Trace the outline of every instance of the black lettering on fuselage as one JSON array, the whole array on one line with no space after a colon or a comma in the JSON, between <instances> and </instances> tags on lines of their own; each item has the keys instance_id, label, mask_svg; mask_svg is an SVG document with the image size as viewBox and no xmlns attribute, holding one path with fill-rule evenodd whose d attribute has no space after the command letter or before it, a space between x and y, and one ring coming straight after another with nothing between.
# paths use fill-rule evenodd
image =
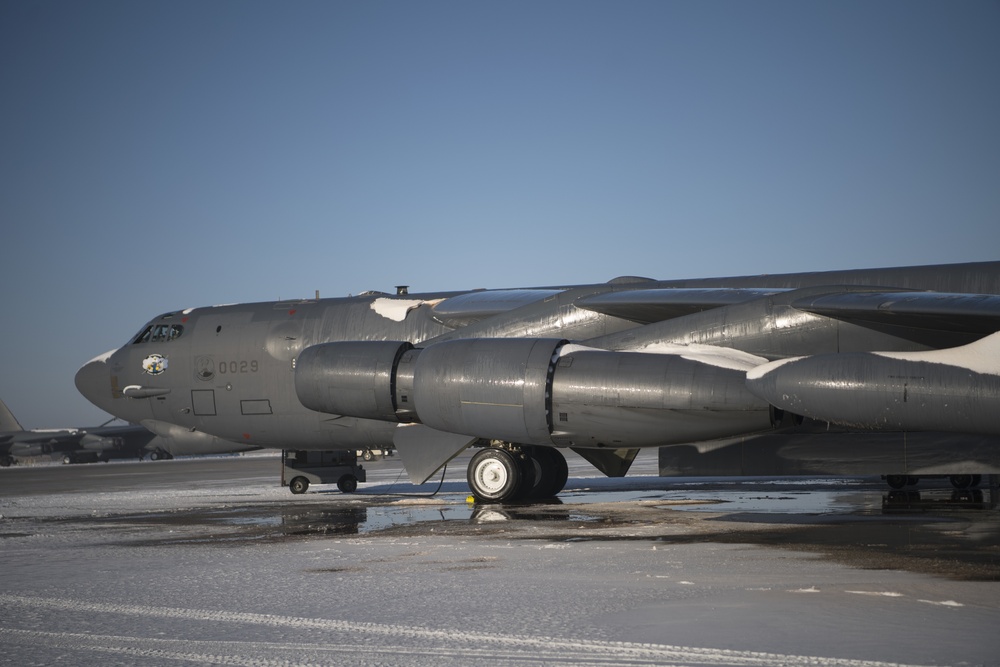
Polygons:
<instances>
[{"instance_id":1,"label":"black lettering on fuselage","mask_svg":"<svg viewBox=\"0 0 1000 667\"><path fill-rule=\"evenodd\" d=\"M256 360L219 360L217 367L219 374L234 374L257 373L259 370L259 362Z\"/></svg>"}]
</instances>

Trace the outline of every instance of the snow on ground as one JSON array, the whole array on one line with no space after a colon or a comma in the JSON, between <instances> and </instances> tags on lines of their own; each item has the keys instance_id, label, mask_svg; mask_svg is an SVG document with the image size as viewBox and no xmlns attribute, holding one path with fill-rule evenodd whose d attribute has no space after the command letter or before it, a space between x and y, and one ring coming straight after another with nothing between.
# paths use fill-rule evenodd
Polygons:
<instances>
[{"instance_id":1,"label":"snow on ground","mask_svg":"<svg viewBox=\"0 0 1000 667\"><path fill-rule=\"evenodd\" d=\"M361 494L312 493L293 499L281 486L239 482L215 487L53 494L0 500L0 664L23 665L433 665L437 666L500 665L1000 665L998 582L958 581L893 569L865 569L832 562L821 553L740 543L671 539L754 529L718 513L682 511L658 499L576 505L572 488L564 505L538 509L534 520L517 520L517 508L474 513L459 485L445 482L444 493L433 498L370 494L392 482L385 479L363 486Z\"/></svg>"}]
</instances>

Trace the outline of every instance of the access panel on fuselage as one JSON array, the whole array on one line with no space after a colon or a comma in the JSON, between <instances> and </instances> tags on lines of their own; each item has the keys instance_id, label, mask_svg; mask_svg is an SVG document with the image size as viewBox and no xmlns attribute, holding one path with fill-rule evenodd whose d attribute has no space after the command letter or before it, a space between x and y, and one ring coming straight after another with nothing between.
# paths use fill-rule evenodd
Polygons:
<instances>
[{"instance_id":1,"label":"access panel on fuselage","mask_svg":"<svg viewBox=\"0 0 1000 667\"><path fill-rule=\"evenodd\" d=\"M266 332L267 322L254 322L252 309L232 310L219 308L200 313L194 323L187 362L190 366L182 370L188 386L188 396L183 398L188 402L194 424L211 433L220 434L220 430L226 434L222 437L233 437L247 431L238 422L244 415L244 401L253 401L255 416L266 417L267 413L261 406L261 402L267 403L268 398L264 393L264 381L263 339Z\"/></svg>"}]
</instances>

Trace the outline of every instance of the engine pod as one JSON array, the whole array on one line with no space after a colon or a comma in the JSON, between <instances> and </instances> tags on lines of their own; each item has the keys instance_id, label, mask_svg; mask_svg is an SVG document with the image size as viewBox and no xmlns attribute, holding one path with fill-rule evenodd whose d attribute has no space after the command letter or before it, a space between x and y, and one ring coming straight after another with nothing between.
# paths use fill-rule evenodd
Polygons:
<instances>
[{"instance_id":1,"label":"engine pod","mask_svg":"<svg viewBox=\"0 0 1000 667\"><path fill-rule=\"evenodd\" d=\"M583 348L570 353L563 349L554 372L551 407L553 419L551 442L560 446L605 447L640 447L692 442L765 429L770 426L768 404L746 389L744 371L712 365L678 355L609 351Z\"/></svg>"},{"instance_id":2,"label":"engine pod","mask_svg":"<svg viewBox=\"0 0 1000 667\"><path fill-rule=\"evenodd\" d=\"M565 341L558 339L516 339L464 339L442 342L422 350L416 359L413 377L413 396L416 413L423 424L442 431L473 434L496 439L525 443L550 443L551 381L557 350Z\"/></svg>"},{"instance_id":3,"label":"engine pod","mask_svg":"<svg viewBox=\"0 0 1000 667\"><path fill-rule=\"evenodd\" d=\"M298 355L295 371L295 386L298 399L306 408L325 413L396 422L395 389L395 368L401 356L413 347L410 343L395 341L352 341L318 344L307 348Z\"/></svg>"}]
</instances>

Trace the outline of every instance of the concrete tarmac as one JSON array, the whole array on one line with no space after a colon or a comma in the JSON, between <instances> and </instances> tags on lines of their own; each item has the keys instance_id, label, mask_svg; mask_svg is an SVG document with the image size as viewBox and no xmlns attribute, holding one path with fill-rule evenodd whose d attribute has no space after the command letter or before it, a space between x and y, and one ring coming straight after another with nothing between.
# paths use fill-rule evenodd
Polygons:
<instances>
[{"instance_id":1,"label":"concrete tarmac","mask_svg":"<svg viewBox=\"0 0 1000 667\"><path fill-rule=\"evenodd\" d=\"M254 664L491 664L876 665L1000 665L996 625L1000 620L1000 519L995 490L955 492L944 479L927 480L908 493L893 492L878 478L658 478L654 451L642 454L627 478L605 479L580 458L570 455L570 481L557 499L542 503L484 505L467 502L466 455L452 462L443 476L421 486L409 485L398 458L365 463L368 480L350 495L331 485L314 485L302 496L280 486L280 458L275 454L99 464L18 466L0 470L0 664Z\"/></svg>"},{"instance_id":2,"label":"concrete tarmac","mask_svg":"<svg viewBox=\"0 0 1000 667\"><path fill-rule=\"evenodd\" d=\"M281 461L276 453L254 453L240 456L183 458L170 461L94 464L17 466L0 471L0 500L67 494L184 494L166 516L151 514L143 519L151 524L229 524L234 532L253 539L320 534L426 533L481 534L490 523L507 533L526 527L550 526L553 539L592 526L623 525L655 527L682 518L699 529L657 539L674 542L691 541L783 546L813 552L852 565L903 569L966 580L1000 581L1000 495L985 483L978 489L958 492L943 478L927 479L911 490L894 492L879 477L717 478L659 478L654 451L641 453L626 478L605 478L582 459L569 451L570 480L558 498L541 503L471 504L465 479L468 452L452 461L444 472L420 487L409 483L399 459L392 457L365 463L368 480L353 494L341 494L334 485L313 485L305 495L295 495L280 487ZM251 487L261 494L242 494L245 500L220 510L215 497L229 498L225 491ZM710 529L725 521L724 532Z\"/></svg>"}]
</instances>

